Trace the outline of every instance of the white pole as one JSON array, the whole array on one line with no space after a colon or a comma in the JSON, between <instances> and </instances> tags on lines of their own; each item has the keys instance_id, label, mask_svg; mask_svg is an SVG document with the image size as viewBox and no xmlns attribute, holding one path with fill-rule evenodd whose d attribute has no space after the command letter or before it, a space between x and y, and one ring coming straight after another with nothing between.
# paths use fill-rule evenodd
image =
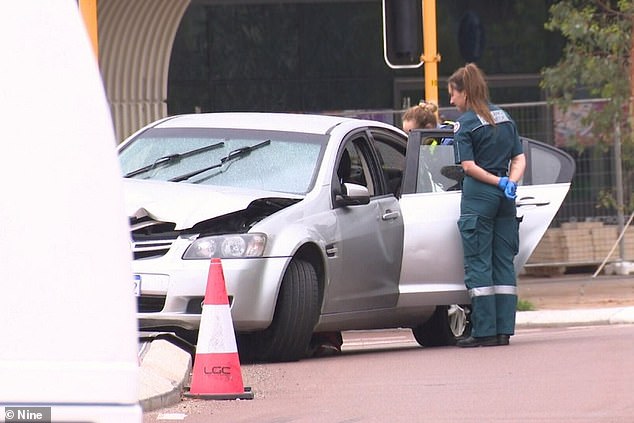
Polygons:
<instances>
[{"instance_id":1,"label":"white pole","mask_svg":"<svg viewBox=\"0 0 634 423\"><path fill-rule=\"evenodd\" d=\"M621 148L621 128L619 119L615 119L615 132L614 149L615 185L617 208L617 217L618 229L621 233L624 229L624 203L623 182L623 178ZM625 259L625 245L624 241L619 244L619 258L621 262Z\"/></svg>"},{"instance_id":2,"label":"white pole","mask_svg":"<svg viewBox=\"0 0 634 423\"><path fill-rule=\"evenodd\" d=\"M619 236L613 245L610 251L605 258L599 267L593 275L592 278L596 278L596 277L601 271L612 254L623 238L634 217L634 211L630 216L628 220L627 224L625 224Z\"/></svg>"}]
</instances>

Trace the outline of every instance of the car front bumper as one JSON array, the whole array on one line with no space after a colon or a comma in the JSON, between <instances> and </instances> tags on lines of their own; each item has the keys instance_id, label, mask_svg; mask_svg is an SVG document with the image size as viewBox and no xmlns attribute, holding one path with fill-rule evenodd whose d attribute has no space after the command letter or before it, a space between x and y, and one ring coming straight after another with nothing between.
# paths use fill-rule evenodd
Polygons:
<instances>
[{"instance_id":1,"label":"car front bumper","mask_svg":"<svg viewBox=\"0 0 634 423\"><path fill-rule=\"evenodd\" d=\"M191 330L198 328L200 321L200 313L208 281L210 261L204 260L174 260L168 255L158 258L133 261L133 273L140 278L140 291L139 304L148 311L138 312L139 325L141 329L173 327ZM235 331L246 332L262 330L268 327L272 320L279 288L289 257L222 259L221 263ZM209 283L222 283L222 280L210 280Z\"/></svg>"}]
</instances>

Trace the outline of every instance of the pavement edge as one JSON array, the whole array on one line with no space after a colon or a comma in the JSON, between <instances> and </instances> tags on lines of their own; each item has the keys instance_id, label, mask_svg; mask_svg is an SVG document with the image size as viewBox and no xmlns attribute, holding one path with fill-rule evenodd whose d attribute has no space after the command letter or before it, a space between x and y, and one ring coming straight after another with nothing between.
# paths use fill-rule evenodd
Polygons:
<instances>
[{"instance_id":1,"label":"pavement edge","mask_svg":"<svg viewBox=\"0 0 634 423\"><path fill-rule=\"evenodd\" d=\"M634 323L634 307L616 307L614 308L588 309L552 310L546 310L518 312L516 318L516 328L522 328L548 327L563 326L605 325L626 324L630 324Z\"/></svg>"},{"instance_id":2,"label":"pavement edge","mask_svg":"<svg viewBox=\"0 0 634 423\"><path fill-rule=\"evenodd\" d=\"M163 339L156 339L151 342L147 351L142 358L140 369L140 397L139 402L144 412L156 410L180 402L184 386L191 373L192 365L192 359L191 354L173 343Z\"/></svg>"}]
</instances>

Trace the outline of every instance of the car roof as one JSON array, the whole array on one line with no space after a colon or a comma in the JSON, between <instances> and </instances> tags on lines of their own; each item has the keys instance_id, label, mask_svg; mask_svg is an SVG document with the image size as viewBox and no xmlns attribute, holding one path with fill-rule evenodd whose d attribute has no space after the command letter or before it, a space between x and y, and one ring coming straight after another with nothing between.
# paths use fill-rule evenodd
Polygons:
<instances>
[{"instance_id":1,"label":"car roof","mask_svg":"<svg viewBox=\"0 0 634 423\"><path fill-rule=\"evenodd\" d=\"M369 125L387 127L392 126L376 121L370 121L338 116L307 114L281 113L232 112L224 113L210 113L178 115L164 119L152 127L157 128L224 128L266 130L271 130L320 134L327 134L335 127L346 123L355 126L365 126Z\"/></svg>"}]
</instances>

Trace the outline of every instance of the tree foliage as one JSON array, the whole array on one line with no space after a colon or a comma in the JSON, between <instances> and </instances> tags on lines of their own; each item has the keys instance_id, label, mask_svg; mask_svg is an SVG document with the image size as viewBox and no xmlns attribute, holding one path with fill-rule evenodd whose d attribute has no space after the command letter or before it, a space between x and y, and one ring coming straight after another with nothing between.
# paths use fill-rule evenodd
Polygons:
<instances>
[{"instance_id":1,"label":"tree foliage","mask_svg":"<svg viewBox=\"0 0 634 423\"><path fill-rule=\"evenodd\" d=\"M632 35L634 16L634 2L630 0L561 0L550 7L550 20L544 25L548 30L560 32L567 41L561 59L555 66L542 70L542 86L546 91L549 101L566 111L575 99L584 98L598 98L607 100L604 105L582 119L581 124L592 127L592 134L598 146L606 148L614 144L616 123L620 124L620 135L623 153L624 191L630 198L634 179L634 154L632 130L632 115L634 111L632 100ZM611 200L613 196L602 193L603 202L615 204ZM575 140L569 140L569 144L574 145ZM625 199L631 203L634 199Z\"/></svg>"}]
</instances>

